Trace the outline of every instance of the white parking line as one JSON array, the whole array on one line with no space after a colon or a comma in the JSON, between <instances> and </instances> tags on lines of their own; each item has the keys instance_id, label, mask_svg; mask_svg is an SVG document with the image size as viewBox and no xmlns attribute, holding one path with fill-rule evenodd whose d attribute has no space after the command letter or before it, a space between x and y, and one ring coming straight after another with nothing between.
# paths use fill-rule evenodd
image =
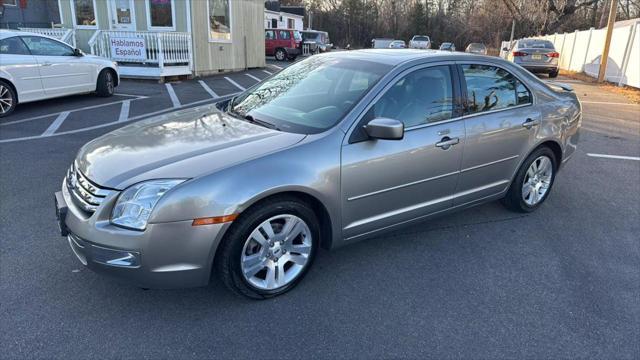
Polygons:
<instances>
[{"instance_id":1,"label":"white parking line","mask_svg":"<svg viewBox=\"0 0 640 360\"><path fill-rule=\"evenodd\" d=\"M146 96L139 96L135 99L131 100L122 100L108 103L82 107L73 109L67 110L67 112L73 112L87 110L117 104L122 103L126 101L130 101L144 99L149 98ZM15 124L36 120L44 118L48 118L63 113L62 111L57 113L53 113L32 117L19 120L11 121L0 123L0 127ZM131 95L123 95L126 96L133 96Z\"/></svg>"},{"instance_id":2,"label":"white parking line","mask_svg":"<svg viewBox=\"0 0 640 360\"><path fill-rule=\"evenodd\" d=\"M611 102L593 101L581 101L581 103L586 104L604 104L608 105L625 106L640 106L640 104L628 103L615 103Z\"/></svg>"},{"instance_id":3,"label":"white parking line","mask_svg":"<svg viewBox=\"0 0 640 360\"><path fill-rule=\"evenodd\" d=\"M242 86L228 77L223 77L233 85L243 91L247 90Z\"/></svg>"},{"instance_id":4,"label":"white parking line","mask_svg":"<svg viewBox=\"0 0 640 360\"><path fill-rule=\"evenodd\" d=\"M55 131L59 128L70 113L71 112L67 111L59 114L58 116L50 125L44 132L41 136L46 137L44 136L49 136L55 133Z\"/></svg>"},{"instance_id":5,"label":"white parking line","mask_svg":"<svg viewBox=\"0 0 640 360\"><path fill-rule=\"evenodd\" d=\"M110 122L84 128L60 132L49 135L49 137L66 135L71 134L93 130L119 124L118 120ZM221 97L218 99L205 99L182 105L178 108L186 108L195 106L200 104L211 103L227 100L240 93L236 92ZM125 121L128 122L138 120L160 114L177 110L176 108L171 107L149 113L143 114L129 118ZM36 136L30 136L17 138L5 139L0 140L0 144L14 142L39 139L46 136L38 135Z\"/></svg>"},{"instance_id":6,"label":"white parking line","mask_svg":"<svg viewBox=\"0 0 640 360\"><path fill-rule=\"evenodd\" d=\"M273 75L273 73L269 71L265 70L260 70L269 75Z\"/></svg>"},{"instance_id":7,"label":"white parking line","mask_svg":"<svg viewBox=\"0 0 640 360\"><path fill-rule=\"evenodd\" d=\"M272 64L268 64L267 66L271 66L276 68L280 70L281 70L284 68L277 65Z\"/></svg>"},{"instance_id":8,"label":"white parking line","mask_svg":"<svg viewBox=\"0 0 640 360\"><path fill-rule=\"evenodd\" d=\"M599 158L621 159L624 160L631 160L640 161L640 157L627 156L617 155L597 154L593 153L587 153L587 156Z\"/></svg>"},{"instance_id":9,"label":"white parking line","mask_svg":"<svg viewBox=\"0 0 640 360\"><path fill-rule=\"evenodd\" d=\"M220 97L202 80L197 80L207 93L209 93L212 98L216 98Z\"/></svg>"},{"instance_id":10,"label":"white parking line","mask_svg":"<svg viewBox=\"0 0 640 360\"><path fill-rule=\"evenodd\" d=\"M165 85L169 95L174 108L177 108L181 106L181 104L173 88L170 83L165 83Z\"/></svg>"},{"instance_id":11,"label":"white parking line","mask_svg":"<svg viewBox=\"0 0 640 360\"><path fill-rule=\"evenodd\" d=\"M129 115L130 104L130 100L129 100L122 102L122 105L119 117L118 122L122 122L127 120Z\"/></svg>"},{"instance_id":12,"label":"white parking line","mask_svg":"<svg viewBox=\"0 0 640 360\"><path fill-rule=\"evenodd\" d=\"M247 73L245 75L259 82L262 81L262 80L257 77Z\"/></svg>"}]
</instances>

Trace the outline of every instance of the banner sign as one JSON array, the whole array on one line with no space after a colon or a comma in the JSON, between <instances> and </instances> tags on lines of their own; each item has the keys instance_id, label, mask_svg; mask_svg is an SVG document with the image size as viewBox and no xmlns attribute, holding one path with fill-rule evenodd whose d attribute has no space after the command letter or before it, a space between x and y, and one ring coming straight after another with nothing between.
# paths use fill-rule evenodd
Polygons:
<instances>
[{"instance_id":1,"label":"banner sign","mask_svg":"<svg viewBox=\"0 0 640 360\"><path fill-rule=\"evenodd\" d=\"M146 43L144 38L134 37L111 37L109 40L111 51L111 57L120 61L143 61L147 60L146 49Z\"/></svg>"}]
</instances>

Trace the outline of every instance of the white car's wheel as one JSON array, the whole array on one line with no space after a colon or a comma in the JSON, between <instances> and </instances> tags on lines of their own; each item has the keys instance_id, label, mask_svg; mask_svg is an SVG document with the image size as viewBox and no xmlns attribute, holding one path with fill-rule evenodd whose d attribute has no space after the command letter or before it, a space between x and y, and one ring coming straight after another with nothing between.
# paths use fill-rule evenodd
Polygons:
<instances>
[{"instance_id":1,"label":"white car's wheel","mask_svg":"<svg viewBox=\"0 0 640 360\"><path fill-rule=\"evenodd\" d=\"M17 98L15 93L13 89L9 84L5 82L0 80L0 117L4 117L9 115L14 110L17 103Z\"/></svg>"},{"instance_id":2,"label":"white car's wheel","mask_svg":"<svg viewBox=\"0 0 640 360\"><path fill-rule=\"evenodd\" d=\"M108 97L112 96L115 92L116 80L112 71L108 69L104 69L99 75L97 83L96 92L98 96L103 97Z\"/></svg>"}]
</instances>

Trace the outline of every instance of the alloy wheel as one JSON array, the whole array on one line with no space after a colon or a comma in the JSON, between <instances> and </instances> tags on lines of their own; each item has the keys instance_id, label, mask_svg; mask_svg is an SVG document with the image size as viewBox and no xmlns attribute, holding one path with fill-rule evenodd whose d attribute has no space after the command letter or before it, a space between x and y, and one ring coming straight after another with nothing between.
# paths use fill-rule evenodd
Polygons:
<instances>
[{"instance_id":1,"label":"alloy wheel","mask_svg":"<svg viewBox=\"0 0 640 360\"><path fill-rule=\"evenodd\" d=\"M9 112L12 107L14 101L10 89L3 85L0 85L0 113L3 114Z\"/></svg>"},{"instance_id":2,"label":"alloy wheel","mask_svg":"<svg viewBox=\"0 0 640 360\"><path fill-rule=\"evenodd\" d=\"M244 279L254 287L264 290L274 290L285 286L293 282L303 271L310 258L313 240L309 226L299 217L289 214L282 214L270 218L262 223L253 230L245 242L241 256L241 269Z\"/></svg>"},{"instance_id":3,"label":"alloy wheel","mask_svg":"<svg viewBox=\"0 0 640 360\"><path fill-rule=\"evenodd\" d=\"M113 77L110 71L105 74L105 78L107 89L109 94L113 94L114 90L114 86Z\"/></svg>"},{"instance_id":4,"label":"alloy wheel","mask_svg":"<svg viewBox=\"0 0 640 360\"><path fill-rule=\"evenodd\" d=\"M524 178L522 188L522 198L527 205L534 206L542 201L548 192L551 185L553 174L553 165L551 159L544 155L534 160L529 167Z\"/></svg>"}]
</instances>

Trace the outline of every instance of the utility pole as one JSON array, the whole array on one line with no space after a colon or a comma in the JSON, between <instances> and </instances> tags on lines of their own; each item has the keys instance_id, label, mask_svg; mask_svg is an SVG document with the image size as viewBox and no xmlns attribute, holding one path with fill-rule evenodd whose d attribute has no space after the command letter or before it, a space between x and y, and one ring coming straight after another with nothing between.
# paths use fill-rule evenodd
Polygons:
<instances>
[{"instance_id":1,"label":"utility pole","mask_svg":"<svg viewBox=\"0 0 640 360\"><path fill-rule=\"evenodd\" d=\"M512 25L510 37L509 45L510 47L513 42L514 38L515 25L516 23L514 18L512 21Z\"/></svg>"},{"instance_id":2,"label":"utility pole","mask_svg":"<svg viewBox=\"0 0 640 360\"><path fill-rule=\"evenodd\" d=\"M603 82L605 79L608 57L610 46L616 15L617 6L618 0L611 0L608 23L607 26L606 38L603 52L601 58L598 76L598 82Z\"/></svg>"}]
</instances>

